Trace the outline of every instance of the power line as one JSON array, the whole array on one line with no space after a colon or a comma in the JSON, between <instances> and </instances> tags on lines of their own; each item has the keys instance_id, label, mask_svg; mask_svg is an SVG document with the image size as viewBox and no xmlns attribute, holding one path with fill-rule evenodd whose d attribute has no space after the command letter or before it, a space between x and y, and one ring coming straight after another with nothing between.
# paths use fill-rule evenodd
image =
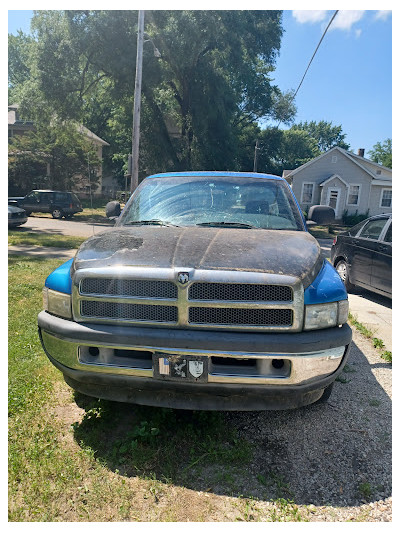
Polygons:
<instances>
[{"instance_id":1,"label":"power line","mask_svg":"<svg viewBox=\"0 0 400 533\"><path fill-rule=\"evenodd\" d=\"M337 14L339 10L336 10L328 24L315 50L311 58L302 78L294 94L290 100L289 101L289 105L292 103L296 96L304 80L307 73L316 54L328 30ZM282 121L280 121L277 127L281 124Z\"/></svg>"}]
</instances>

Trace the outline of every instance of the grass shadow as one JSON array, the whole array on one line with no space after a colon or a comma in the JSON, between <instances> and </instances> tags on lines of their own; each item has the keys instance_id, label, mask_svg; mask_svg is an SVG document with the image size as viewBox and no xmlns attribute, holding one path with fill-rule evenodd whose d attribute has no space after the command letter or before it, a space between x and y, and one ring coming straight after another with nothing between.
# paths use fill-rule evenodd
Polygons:
<instances>
[{"instance_id":1,"label":"grass shadow","mask_svg":"<svg viewBox=\"0 0 400 533\"><path fill-rule=\"evenodd\" d=\"M372 373L369 361L354 343L346 370L336 385L328 403L287 411L239 412L220 412L182 411L139 406L89 399L76 393L76 401L86 410L83 420L73 426L75 440L82 446L89 446L94 451L95 457L112 470L126 476L136 476L184 486L195 491L209 491L218 494L268 500L281 498L301 504L348 506L386 498L391 495L391 401ZM383 368L389 369L391 365L380 363ZM368 382L368 397L364 394Z\"/></svg>"}]
</instances>

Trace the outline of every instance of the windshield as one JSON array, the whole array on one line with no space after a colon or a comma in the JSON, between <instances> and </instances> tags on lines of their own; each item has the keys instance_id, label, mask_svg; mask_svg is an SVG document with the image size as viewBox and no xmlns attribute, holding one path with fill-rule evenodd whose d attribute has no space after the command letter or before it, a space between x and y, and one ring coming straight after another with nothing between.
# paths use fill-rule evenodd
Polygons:
<instances>
[{"instance_id":1,"label":"windshield","mask_svg":"<svg viewBox=\"0 0 400 533\"><path fill-rule=\"evenodd\" d=\"M191 177L179 176L173 177L147 179L140 186L125 207L118 225L133 225L148 224L186 226L200 225L287 230L304 230L301 215L288 187L283 181L264 178L238 177Z\"/></svg>"}]
</instances>

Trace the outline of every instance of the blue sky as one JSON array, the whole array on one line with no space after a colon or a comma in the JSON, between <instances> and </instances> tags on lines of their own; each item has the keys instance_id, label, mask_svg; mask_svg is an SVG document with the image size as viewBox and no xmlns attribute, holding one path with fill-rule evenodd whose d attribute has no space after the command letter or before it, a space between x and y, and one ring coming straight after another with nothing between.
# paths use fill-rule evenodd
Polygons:
<instances>
[{"instance_id":1,"label":"blue sky","mask_svg":"<svg viewBox=\"0 0 400 533\"><path fill-rule=\"evenodd\" d=\"M351 149L355 151L359 148L372 149L373 145L392 137L392 20L391 11L361 10L340 10L324 39L309 69L295 100L298 112L295 121L325 120L335 125L341 125ZM285 10L283 17L284 33L274 75L274 83L282 90L296 89L302 77L334 10ZM15 33L20 29L28 33L32 11L21 10L15 11L8 10L8 33ZM193 7L187 5L173 7L178 8ZM214 7L205 2L204 8ZM154 6L147 5L148 10Z\"/></svg>"}]
</instances>

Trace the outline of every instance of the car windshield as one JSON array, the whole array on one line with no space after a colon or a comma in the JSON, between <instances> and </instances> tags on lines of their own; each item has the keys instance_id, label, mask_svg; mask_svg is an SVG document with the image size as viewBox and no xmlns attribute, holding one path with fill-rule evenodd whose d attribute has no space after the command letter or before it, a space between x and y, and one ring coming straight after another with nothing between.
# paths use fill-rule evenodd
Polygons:
<instances>
[{"instance_id":1,"label":"car windshield","mask_svg":"<svg viewBox=\"0 0 400 533\"><path fill-rule=\"evenodd\" d=\"M274 179L245 177L199 177L177 176L173 177L150 178L144 181L126 205L118 225L138 225L143 224L189 226L239 227L244 229L253 228L283 230L304 230L301 215L288 186L282 181Z\"/></svg>"}]
</instances>

